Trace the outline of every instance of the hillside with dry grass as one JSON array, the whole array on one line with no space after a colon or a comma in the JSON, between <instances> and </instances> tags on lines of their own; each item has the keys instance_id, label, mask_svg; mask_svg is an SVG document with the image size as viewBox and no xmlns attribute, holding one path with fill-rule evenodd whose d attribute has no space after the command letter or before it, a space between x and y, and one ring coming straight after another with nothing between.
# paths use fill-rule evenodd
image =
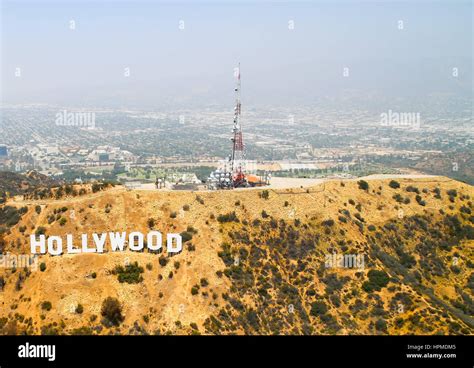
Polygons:
<instances>
[{"instance_id":1,"label":"hillside with dry grass","mask_svg":"<svg viewBox=\"0 0 474 368\"><path fill-rule=\"evenodd\" d=\"M115 231L138 231L145 233L153 229L164 233L182 233L184 251L171 257L146 251L107 252L103 254L66 254L59 256L41 255L38 270L17 267L0 269L0 327L3 334L458 334L474 334L474 244L473 187L442 177L423 179L369 180L330 181L307 189L251 190L207 192L133 191L118 187L71 196L9 200L0 210L1 245L3 253L30 254L29 234L59 235L74 234L79 243L79 235ZM364 262L356 267L328 264L328 256L361 256Z\"/></svg>"}]
</instances>

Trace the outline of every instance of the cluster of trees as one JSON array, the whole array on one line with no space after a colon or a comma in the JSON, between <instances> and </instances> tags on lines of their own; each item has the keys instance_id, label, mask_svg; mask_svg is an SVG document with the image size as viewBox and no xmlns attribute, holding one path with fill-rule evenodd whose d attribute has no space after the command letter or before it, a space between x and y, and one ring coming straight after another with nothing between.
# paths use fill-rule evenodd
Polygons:
<instances>
[{"instance_id":1,"label":"cluster of trees","mask_svg":"<svg viewBox=\"0 0 474 368\"><path fill-rule=\"evenodd\" d=\"M2 206L4 207L0 207L0 225L4 225L8 228L13 226L17 224L20 220L23 215L23 214L27 213L28 209L25 205L25 207L18 208L11 206Z\"/></svg>"},{"instance_id":2,"label":"cluster of trees","mask_svg":"<svg viewBox=\"0 0 474 368\"><path fill-rule=\"evenodd\" d=\"M185 243L193 239L193 235L197 233L197 230L191 226L188 226L186 231L181 232L180 234L182 238L182 242Z\"/></svg>"},{"instance_id":3,"label":"cluster of trees","mask_svg":"<svg viewBox=\"0 0 474 368\"><path fill-rule=\"evenodd\" d=\"M410 198L408 197L404 197L398 193L396 193L392 198L399 203L409 204L410 202Z\"/></svg>"},{"instance_id":4,"label":"cluster of trees","mask_svg":"<svg viewBox=\"0 0 474 368\"><path fill-rule=\"evenodd\" d=\"M53 198L58 199L69 196L77 196L86 194L87 192L85 188L76 189L72 184L66 184L53 188L49 187L43 188L37 188L30 192L24 194L24 198L27 199L40 200L44 199Z\"/></svg>"},{"instance_id":5,"label":"cluster of trees","mask_svg":"<svg viewBox=\"0 0 474 368\"><path fill-rule=\"evenodd\" d=\"M217 220L217 221L221 223L230 222L239 222L239 221L238 217L235 211L233 211L226 214L222 214L218 215Z\"/></svg>"},{"instance_id":6,"label":"cluster of trees","mask_svg":"<svg viewBox=\"0 0 474 368\"><path fill-rule=\"evenodd\" d=\"M112 297L108 297L103 301L101 309L101 314L103 318L102 323L107 327L115 326L119 326L123 322L124 318L122 314L122 307L118 299Z\"/></svg>"},{"instance_id":7,"label":"cluster of trees","mask_svg":"<svg viewBox=\"0 0 474 368\"><path fill-rule=\"evenodd\" d=\"M113 187L115 185L111 182L95 182L97 183L93 183L91 189L93 193L106 189L109 187Z\"/></svg>"},{"instance_id":8,"label":"cluster of trees","mask_svg":"<svg viewBox=\"0 0 474 368\"><path fill-rule=\"evenodd\" d=\"M71 184L66 184L56 187L49 187L37 188L30 192L24 194L25 199L41 200L51 198L59 199L64 197L73 196L73 197L80 196L87 194L87 189L83 187L79 188ZM94 193L115 185L113 182L107 181L102 182L97 182L93 183L90 190Z\"/></svg>"},{"instance_id":9,"label":"cluster of trees","mask_svg":"<svg viewBox=\"0 0 474 368\"><path fill-rule=\"evenodd\" d=\"M143 281L143 277L141 275L144 271L143 267L139 266L137 261L133 263L129 264L124 267L120 265L116 266L113 270L111 274L118 275L118 280L121 284L125 282L130 284L134 284L139 283Z\"/></svg>"},{"instance_id":10,"label":"cluster of trees","mask_svg":"<svg viewBox=\"0 0 474 368\"><path fill-rule=\"evenodd\" d=\"M393 189L397 189L401 187L400 186L399 182L395 181L396 180L392 180L389 182L389 186Z\"/></svg>"},{"instance_id":11,"label":"cluster of trees","mask_svg":"<svg viewBox=\"0 0 474 368\"><path fill-rule=\"evenodd\" d=\"M368 276L369 280L365 281L362 286L363 290L370 293L370 292L375 291L379 291L388 284L389 281L389 277L386 272L378 270L371 270L368 272Z\"/></svg>"},{"instance_id":12,"label":"cluster of trees","mask_svg":"<svg viewBox=\"0 0 474 368\"><path fill-rule=\"evenodd\" d=\"M420 195L416 195L415 200L416 198L417 203L421 206L425 206L426 204L426 203L422 198Z\"/></svg>"},{"instance_id":13,"label":"cluster of trees","mask_svg":"<svg viewBox=\"0 0 474 368\"><path fill-rule=\"evenodd\" d=\"M369 187L369 185L367 181L363 180L359 180L358 183L359 189L363 190L368 191Z\"/></svg>"}]
</instances>

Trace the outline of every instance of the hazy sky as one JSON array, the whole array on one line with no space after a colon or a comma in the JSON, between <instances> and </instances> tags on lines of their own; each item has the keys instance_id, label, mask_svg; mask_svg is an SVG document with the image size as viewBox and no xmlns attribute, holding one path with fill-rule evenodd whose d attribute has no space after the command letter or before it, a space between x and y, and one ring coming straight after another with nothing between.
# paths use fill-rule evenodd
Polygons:
<instances>
[{"instance_id":1,"label":"hazy sky","mask_svg":"<svg viewBox=\"0 0 474 368\"><path fill-rule=\"evenodd\" d=\"M337 96L348 91L356 91L362 96L374 93L391 96L420 96L449 92L457 95L472 96L472 5L470 1L364 2L359 1L333 2L263 2L199 1L174 4L170 2L85 1L81 2L3 1L1 25L2 35L2 94L4 103L49 103L82 106L143 106L228 104L233 92L233 69L240 60L242 67L243 94L248 103L291 104L309 104L319 96ZM459 76L453 79L452 68L458 68ZM343 67L348 67L349 77L343 77ZM16 68L21 68L21 77L15 77ZM130 77L124 77L125 68L130 68ZM70 30L70 20L75 22L76 30ZM399 21L403 21L403 30L399 29ZM293 20L295 29L289 29Z\"/></svg>"}]
</instances>

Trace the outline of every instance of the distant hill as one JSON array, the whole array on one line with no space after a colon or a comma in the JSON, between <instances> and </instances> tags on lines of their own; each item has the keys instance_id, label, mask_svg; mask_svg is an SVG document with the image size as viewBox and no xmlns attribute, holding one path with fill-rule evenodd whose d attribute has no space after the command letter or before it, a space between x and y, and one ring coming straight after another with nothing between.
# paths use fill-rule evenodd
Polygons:
<instances>
[{"instance_id":1,"label":"distant hill","mask_svg":"<svg viewBox=\"0 0 474 368\"><path fill-rule=\"evenodd\" d=\"M148 231L153 228L163 233L180 232L185 242L183 252L174 256L129 251L40 257L41 268L35 271L19 267L15 270L1 268L0 332L6 334L166 334L474 334L474 244L473 187L444 177L414 179L330 181L307 189L244 190L203 192L137 191L116 187L71 198L17 201L10 201L6 204L19 210L3 212L3 221L11 225L2 240L4 251L14 254L29 254L29 235L35 232L62 236L74 233L76 242L82 233L117 231ZM341 265L338 260L345 255Z\"/></svg>"},{"instance_id":2,"label":"distant hill","mask_svg":"<svg viewBox=\"0 0 474 368\"><path fill-rule=\"evenodd\" d=\"M468 152L444 154L432 154L427 156L425 160L421 160L414 165L413 168L430 174L447 176L455 179L461 181L474 185L474 156L473 152L467 151Z\"/></svg>"},{"instance_id":3,"label":"distant hill","mask_svg":"<svg viewBox=\"0 0 474 368\"><path fill-rule=\"evenodd\" d=\"M40 188L48 188L60 185L60 182L49 177L41 174L35 171L30 171L25 174L21 174L8 171L0 171L0 193L9 193L9 195L17 195L26 193L34 190Z\"/></svg>"}]
</instances>

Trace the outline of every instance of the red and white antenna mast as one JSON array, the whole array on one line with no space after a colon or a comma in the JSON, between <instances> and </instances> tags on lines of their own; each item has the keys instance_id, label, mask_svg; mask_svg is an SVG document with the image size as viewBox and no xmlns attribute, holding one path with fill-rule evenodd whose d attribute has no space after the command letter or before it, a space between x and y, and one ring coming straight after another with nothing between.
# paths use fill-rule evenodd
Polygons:
<instances>
[{"instance_id":1,"label":"red and white antenna mast","mask_svg":"<svg viewBox=\"0 0 474 368\"><path fill-rule=\"evenodd\" d=\"M233 139L232 137L233 147L231 159L231 170L233 177L234 184L237 186L243 182L245 178L243 171L244 147L243 139L242 135L241 118L241 85L240 64L239 62L238 68L235 69L235 75L237 79L236 86L234 90L235 94L235 101L233 127Z\"/></svg>"}]
</instances>

